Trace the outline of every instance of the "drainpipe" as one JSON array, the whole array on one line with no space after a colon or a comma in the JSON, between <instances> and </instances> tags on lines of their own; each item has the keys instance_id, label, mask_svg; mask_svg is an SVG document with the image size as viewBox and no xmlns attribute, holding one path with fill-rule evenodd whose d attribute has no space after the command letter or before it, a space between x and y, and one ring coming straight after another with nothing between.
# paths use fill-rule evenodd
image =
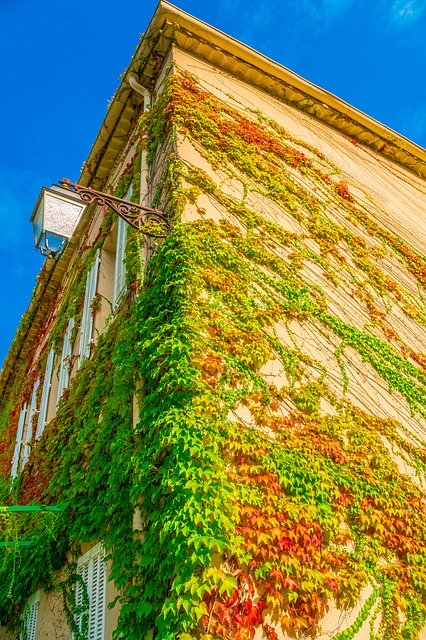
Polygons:
<instances>
[{"instance_id":1,"label":"drainpipe","mask_svg":"<svg viewBox=\"0 0 426 640\"><path fill-rule=\"evenodd\" d=\"M149 91L138 82L135 75L129 74L128 82L132 89L138 93L143 96L144 102L144 112L148 111L151 106L152 97Z\"/></svg>"}]
</instances>

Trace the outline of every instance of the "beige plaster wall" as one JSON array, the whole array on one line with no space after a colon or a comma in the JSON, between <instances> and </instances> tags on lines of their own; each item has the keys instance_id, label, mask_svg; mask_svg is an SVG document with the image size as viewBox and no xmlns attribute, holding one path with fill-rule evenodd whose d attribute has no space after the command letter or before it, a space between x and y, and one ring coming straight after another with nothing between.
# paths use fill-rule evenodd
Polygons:
<instances>
[{"instance_id":1,"label":"beige plaster wall","mask_svg":"<svg viewBox=\"0 0 426 640\"><path fill-rule=\"evenodd\" d=\"M254 110L259 109L307 144L313 145L344 170L343 177L358 197L368 202L379 222L419 249L426 247L426 183L414 175L367 149L354 145L343 135L311 117L234 78L179 49L174 49L174 59L177 69L184 68L197 76L202 87L227 103L252 116ZM390 393L386 384L369 364L362 362L354 350L346 349L342 355L352 382L347 397L358 407L384 417L396 418L415 434L426 434L426 421L418 416L413 416L406 400L395 392ZM342 375L334 354L339 342L334 343L333 350L312 322L291 321L288 326L276 325L275 332L287 344L296 344L301 350L324 363L329 371L327 380L334 392L341 395L343 386ZM310 284L319 284L327 295L330 311L361 329L370 322L365 306L353 296L351 284L340 286L336 296L336 289L324 276L316 263L305 261L303 275ZM219 169L214 169L188 139L180 137L179 142L179 154L187 164L201 167L221 188L222 192L241 201L244 192L242 183L235 177L231 178ZM302 228L297 221L259 193L249 191L246 201L248 205L289 231L300 232ZM426 351L426 329L394 307L390 314L394 325L400 334L414 350ZM187 221L199 218L201 209L204 216L217 220L230 215L219 204L203 194L194 205L187 206L183 217ZM398 278L407 290L418 297L417 281L390 253L384 265L388 272ZM272 383L285 369L275 361L265 367L264 372ZM357 232L371 244L380 244L366 232L357 227ZM349 224L337 208L331 213L340 224ZM320 251L313 240L309 240L311 249L319 255Z\"/></svg>"},{"instance_id":2,"label":"beige plaster wall","mask_svg":"<svg viewBox=\"0 0 426 640\"><path fill-rule=\"evenodd\" d=\"M115 586L113 582L109 581L108 580L106 588L106 603L105 628L105 640L112 640L114 631L116 627L118 622L118 618L120 610L118 603L115 604L113 608L109 609L108 605L113 602L119 593ZM110 562L108 565L108 574L110 569Z\"/></svg>"},{"instance_id":3,"label":"beige plaster wall","mask_svg":"<svg viewBox=\"0 0 426 640\"><path fill-rule=\"evenodd\" d=\"M6 629L7 628L1 627L0 628L0 640L16 640L17 636L17 633L11 632Z\"/></svg>"},{"instance_id":4,"label":"beige plaster wall","mask_svg":"<svg viewBox=\"0 0 426 640\"><path fill-rule=\"evenodd\" d=\"M343 170L343 175L355 197L369 204L374 200L377 216L381 223L397 233L419 251L423 253L426 243L426 218L424 214L426 203L426 183L408 170L361 145L355 145L351 139L314 118L237 79L217 68L175 47L173 54L173 59L176 66L187 70L198 77L201 86L231 106L244 111L249 115L259 110L285 128L291 135L316 148Z\"/></svg>"},{"instance_id":5,"label":"beige plaster wall","mask_svg":"<svg viewBox=\"0 0 426 640\"><path fill-rule=\"evenodd\" d=\"M380 224L405 240L412 247L424 255L426 246L426 182L402 167L358 144L316 119L231 76L219 69L175 47L173 57L176 72L185 69L196 76L202 88L253 120L258 110L278 123L300 141L299 149L304 152L306 144L314 147L342 170L338 180L345 179L357 201L368 208ZM413 416L407 401L398 392L392 391L371 365L363 361L355 349L345 348L342 357L350 381L348 391L344 393L344 379L335 353L340 343L339 338L326 336L315 320L300 321L292 319L287 323L279 322L267 329L285 343L320 361L326 372L326 382L337 397L343 396L368 413L397 420L406 430L400 434L417 444L426 439L426 421L418 415ZM254 188L246 191L236 169L233 176L210 164L197 144L182 135L178 138L179 156L186 165L202 168L223 193L248 206L289 231L300 233L303 229L296 220ZM309 284L320 285L326 295L328 307L332 313L361 330L372 322L364 304L354 296L349 282L343 282L337 288L328 281L316 263L305 260L302 275ZM393 325L406 343L415 351L426 352L426 329L395 306L386 310ZM202 193L194 204L188 204L183 215L183 222L208 218L217 221L223 217L241 228L239 222L212 197ZM321 622L321 631L316 638L329 638L351 625L355 620L363 603L372 591L368 586L359 605L350 611L340 611L332 606ZM381 268L400 282L409 296L426 311L425 298L419 297L418 282L390 251L381 263ZM267 381L279 388L289 384L284 363L275 355L261 370ZM228 417L256 428L256 422L248 406L239 405ZM418 481L417 472L384 440L400 471ZM328 215L342 225L351 225L337 205L326 205ZM365 640L370 637L370 616L356 635L356 640ZM355 230L373 248L380 243L359 226ZM307 178L294 171L294 179L308 189L314 188ZM278 412L285 416L295 409L289 400L283 402ZM316 381L322 372L314 367L307 367L307 377ZM312 239L307 239L305 244L319 256L321 250ZM332 413L334 408L325 402L320 406L323 414ZM290 251L285 248L276 248L277 255L286 259ZM260 628L254 640L260 640L263 636ZM426 640L426 629L419 637ZM379 614L375 623L377 627L381 619ZM369 329L381 337L379 330ZM280 638L286 637L279 631Z\"/></svg>"},{"instance_id":6,"label":"beige plaster wall","mask_svg":"<svg viewBox=\"0 0 426 640\"><path fill-rule=\"evenodd\" d=\"M303 151L303 144L311 145L323 153L344 172L338 177L347 181L351 193L369 208L380 223L398 235L413 247L424 253L426 245L426 182L405 169L368 149L354 144L344 135L312 117L284 103L175 47L173 55L176 70L185 69L197 77L202 88L252 118L257 110L276 121L300 141L299 147ZM416 437L426 437L426 421L418 415L413 416L406 400L396 392L390 392L387 385L371 366L363 361L353 349L344 349L342 357L351 381L346 397L358 407L385 418L396 418ZM178 141L179 155L187 165L201 168L219 185L222 192L240 201L244 196L249 207L292 232L302 232L302 227L296 220L254 188L244 195L243 182L212 166L190 140L181 136ZM287 344L297 346L305 353L321 361L327 368L327 383L338 396L343 394L342 372L334 354L340 341L330 344L312 321L301 322L293 320L285 326L281 323L275 326L274 333ZM305 260L302 274L308 283L320 285L327 296L329 310L345 321L361 329L371 322L364 304L355 298L350 283L342 283L338 289L328 281L316 263ZM426 328L401 312L397 305L388 312L393 325L404 340L415 351L426 352ZM202 217L217 220L232 217L223 207L203 193L195 204L186 206L183 219L189 221ZM381 263L383 269L398 280L415 300L419 300L418 285L413 275L390 253ZM265 365L263 372L268 381L282 386L287 383L283 363L275 360ZM334 204L329 213L338 223L350 227L350 223ZM358 226L356 232L373 247L380 243ZM308 180L294 171L294 178L308 188L313 188ZM305 242L319 256L320 248L310 239ZM290 250L276 248L276 252L285 259ZM311 371L312 377L317 378L320 372ZM412 475L412 471L404 463L403 468ZM230 222L239 225L234 217ZM377 300L379 308L384 302Z\"/></svg>"},{"instance_id":7,"label":"beige plaster wall","mask_svg":"<svg viewBox=\"0 0 426 640\"><path fill-rule=\"evenodd\" d=\"M65 612L63 606L62 594L58 592L49 592L51 593L40 592L40 599L36 631L36 640L71 640L72 633L67 621Z\"/></svg>"}]
</instances>

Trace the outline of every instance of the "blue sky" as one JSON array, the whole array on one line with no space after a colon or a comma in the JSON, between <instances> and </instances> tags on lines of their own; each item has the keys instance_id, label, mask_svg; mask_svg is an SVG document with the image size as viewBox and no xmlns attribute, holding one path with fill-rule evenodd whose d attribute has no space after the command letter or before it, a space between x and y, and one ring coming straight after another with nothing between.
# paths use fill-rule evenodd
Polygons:
<instances>
[{"instance_id":1,"label":"blue sky","mask_svg":"<svg viewBox=\"0 0 426 640\"><path fill-rule=\"evenodd\" d=\"M3 96L0 106L2 140L0 162L0 222L2 230L0 246L1 273L0 358L2 362L30 297L43 258L34 249L31 227L28 221L40 188L66 176L76 180L106 112L107 104L119 84L119 77L126 66L156 6L155 0L126 0L120 3L109 0L0 0L0 84ZM180 0L180 8L226 32L331 92L421 145L426 147L426 0L247 0L220 0L210 1Z\"/></svg>"}]
</instances>

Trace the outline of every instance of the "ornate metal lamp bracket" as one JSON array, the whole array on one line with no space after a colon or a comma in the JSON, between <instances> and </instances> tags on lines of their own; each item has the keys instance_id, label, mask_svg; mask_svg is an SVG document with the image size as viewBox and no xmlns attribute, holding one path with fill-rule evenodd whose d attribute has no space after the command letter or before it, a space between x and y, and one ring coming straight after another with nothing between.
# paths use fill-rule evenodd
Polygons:
<instances>
[{"instance_id":1,"label":"ornate metal lamp bracket","mask_svg":"<svg viewBox=\"0 0 426 640\"><path fill-rule=\"evenodd\" d=\"M167 216L160 211L107 194L95 190L72 182L68 178L63 178L59 182L62 187L76 192L84 202L89 203L95 202L99 205L104 205L112 209L126 222L134 228L147 236L155 238L163 238L168 235L171 229L170 223Z\"/></svg>"}]
</instances>

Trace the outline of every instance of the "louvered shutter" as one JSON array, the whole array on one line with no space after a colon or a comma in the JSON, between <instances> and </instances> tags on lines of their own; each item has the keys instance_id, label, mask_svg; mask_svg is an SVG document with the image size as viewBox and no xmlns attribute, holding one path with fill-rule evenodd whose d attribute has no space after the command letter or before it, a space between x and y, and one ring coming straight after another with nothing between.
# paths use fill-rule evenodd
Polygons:
<instances>
[{"instance_id":1,"label":"louvered shutter","mask_svg":"<svg viewBox=\"0 0 426 640\"><path fill-rule=\"evenodd\" d=\"M104 550L96 546L78 561L77 573L81 576L83 584L78 583L76 587L76 606L81 607L84 602L84 594L83 589L86 589L89 600L89 612L81 613L76 617L76 625L81 632L84 615L88 615L88 625L87 640L104 640L106 585L106 564L104 558Z\"/></svg>"},{"instance_id":2,"label":"louvered shutter","mask_svg":"<svg viewBox=\"0 0 426 640\"><path fill-rule=\"evenodd\" d=\"M18 424L14 454L12 462L11 474L12 478L16 477L18 472L20 455L22 446L23 434L24 427L27 410L27 403L25 403L20 413Z\"/></svg>"},{"instance_id":3,"label":"louvered shutter","mask_svg":"<svg viewBox=\"0 0 426 640\"><path fill-rule=\"evenodd\" d=\"M99 249L96 253L94 264L87 275L81 327L80 340L80 352L78 362L78 366L80 367L84 360L90 356L90 352L92 341L93 324L92 303L96 294L99 268L100 254Z\"/></svg>"},{"instance_id":4,"label":"louvered shutter","mask_svg":"<svg viewBox=\"0 0 426 640\"><path fill-rule=\"evenodd\" d=\"M52 378L54 360L55 354L52 348L47 357L45 373L43 384L37 428L36 433L37 440L42 435L46 421Z\"/></svg>"},{"instance_id":5,"label":"louvered shutter","mask_svg":"<svg viewBox=\"0 0 426 640\"><path fill-rule=\"evenodd\" d=\"M70 370L70 365L72 354L72 332L74 328L74 317L69 320L65 333L61 357L59 372L57 394L57 402L59 402L64 390L68 387Z\"/></svg>"},{"instance_id":6,"label":"louvered shutter","mask_svg":"<svg viewBox=\"0 0 426 640\"><path fill-rule=\"evenodd\" d=\"M21 627L20 640L35 640L36 636L36 631L38 614L39 602L39 593L37 593L28 600L24 608L21 623Z\"/></svg>"},{"instance_id":7,"label":"louvered shutter","mask_svg":"<svg viewBox=\"0 0 426 640\"><path fill-rule=\"evenodd\" d=\"M120 217L118 218L117 233L116 252L115 259L114 282L113 305L114 310L115 310L126 288L126 267L125 263L126 247L128 224ZM131 198L133 190L131 185L125 195L125 199L129 200Z\"/></svg>"},{"instance_id":8,"label":"louvered shutter","mask_svg":"<svg viewBox=\"0 0 426 640\"><path fill-rule=\"evenodd\" d=\"M33 435L35 419L37 414L37 394L40 382L38 378L35 383L32 392L28 420L27 428L25 436L25 443L23 457L23 461L22 466L24 467L28 461L31 450L31 446L29 444L32 439Z\"/></svg>"},{"instance_id":9,"label":"louvered shutter","mask_svg":"<svg viewBox=\"0 0 426 640\"><path fill-rule=\"evenodd\" d=\"M91 602L89 620L89 629L88 640L103 640L104 636L105 599L106 575L106 566L104 560L104 555L102 551L92 560L92 571Z\"/></svg>"},{"instance_id":10,"label":"louvered shutter","mask_svg":"<svg viewBox=\"0 0 426 640\"><path fill-rule=\"evenodd\" d=\"M83 625L83 619L88 617L88 610L82 611L85 603L85 593L86 591L90 598L88 586L89 584L89 560L80 565L77 570L78 575L80 575L82 580L77 582L76 587L75 600L78 613L76 616L75 622L78 629L81 632Z\"/></svg>"}]
</instances>

